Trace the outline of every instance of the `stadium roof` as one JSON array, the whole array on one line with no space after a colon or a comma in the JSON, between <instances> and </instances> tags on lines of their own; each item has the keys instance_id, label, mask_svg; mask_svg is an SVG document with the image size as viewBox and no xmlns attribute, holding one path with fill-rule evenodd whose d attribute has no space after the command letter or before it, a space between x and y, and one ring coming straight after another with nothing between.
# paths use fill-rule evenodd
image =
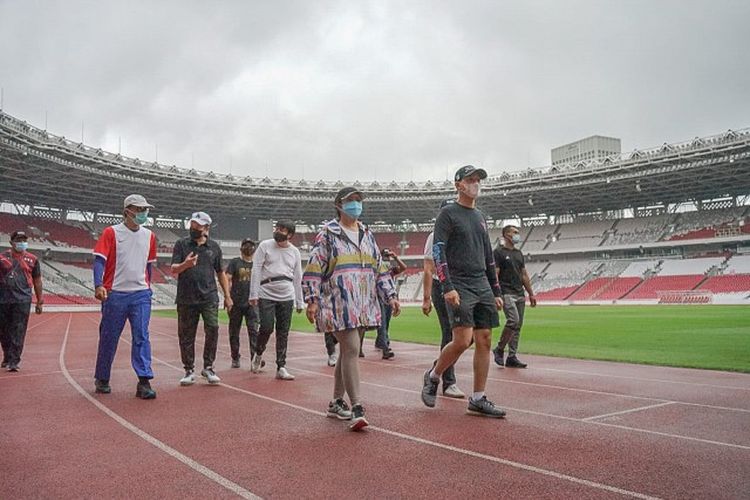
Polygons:
<instances>
[{"instance_id":1,"label":"stadium roof","mask_svg":"<svg viewBox=\"0 0 750 500\"><path fill-rule=\"evenodd\" d=\"M451 181L390 183L333 182L232 176L146 162L97 149L49 133L0 111L0 201L12 203L105 213L120 213L123 196L134 192L141 193L157 206L152 215L181 218L196 210L206 210L214 216L237 216L273 219L287 218L312 225L332 217L332 199L341 186L352 184L361 188L366 195L365 215L368 222L400 223L407 220L417 223L433 220L440 201L456 194ZM641 151L634 151L603 159L492 176L484 181L479 207L493 219L582 213L750 195L750 128Z\"/></svg>"}]
</instances>

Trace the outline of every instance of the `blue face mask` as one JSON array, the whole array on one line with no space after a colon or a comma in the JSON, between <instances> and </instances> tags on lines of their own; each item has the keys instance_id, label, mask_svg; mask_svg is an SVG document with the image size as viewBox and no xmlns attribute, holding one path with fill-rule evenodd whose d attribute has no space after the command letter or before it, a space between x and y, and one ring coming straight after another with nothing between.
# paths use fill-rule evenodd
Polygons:
<instances>
[{"instance_id":1,"label":"blue face mask","mask_svg":"<svg viewBox=\"0 0 750 500\"><path fill-rule=\"evenodd\" d=\"M141 225L145 224L148 220L148 210L141 212L131 212L133 215L133 219L136 224Z\"/></svg>"},{"instance_id":2,"label":"blue face mask","mask_svg":"<svg viewBox=\"0 0 750 500\"><path fill-rule=\"evenodd\" d=\"M27 250L28 248L28 242L16 242L18 243L14 243L14 245L15 249L19 252L23 252Z\"/></svg>"},{"instance_id":3,"label":"blue face mask","mask_svg":"<svg viewBox=\"0 0 750 500\"><path fill-rule=\"evenodd\" d=\"M342 205L342 211L350 217L355 218L353 219L358 219L362 212L362 201L348 201Z\"/></svg>"},{"instance_id":4,"label":"blue face mask","mask_svg":"<svg viewBox=\"0 0 750 500\"><path fill-rule=\"evenodd\" d=\"M519 244L521 241L521 236L518 234L514 234L511 239L512 243L515 245Z\"/></svg>"}]
</instances>

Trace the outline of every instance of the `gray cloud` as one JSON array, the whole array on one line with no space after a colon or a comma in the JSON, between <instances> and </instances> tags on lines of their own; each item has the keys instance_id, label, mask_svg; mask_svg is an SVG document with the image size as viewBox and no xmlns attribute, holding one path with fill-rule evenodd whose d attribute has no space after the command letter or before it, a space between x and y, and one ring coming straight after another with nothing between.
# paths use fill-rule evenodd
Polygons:
<instances>
[{"instance_id":1,"label":"gray cloud","mask_svg":"<svg viewBox=\"0 0 750 500\"><path fill-rule=\"evenodd\" d=\"M549 164L549 148L593 133L621 136L625 149L643 148L750 125L750 57L746 48L750 39L744 24L750 16L750 4L742 1L709 1L357 2L141 2L37 2L0 0L0 86L4 88L5 110L40 127L48 111L50 131L78 140L84 120L86 143L117 151L119 136L125 154L153 161L157 145L161 163L246 175L317 179L441 179L462 163L477 163L494 172Z\"/></svg>"}]
</instances>

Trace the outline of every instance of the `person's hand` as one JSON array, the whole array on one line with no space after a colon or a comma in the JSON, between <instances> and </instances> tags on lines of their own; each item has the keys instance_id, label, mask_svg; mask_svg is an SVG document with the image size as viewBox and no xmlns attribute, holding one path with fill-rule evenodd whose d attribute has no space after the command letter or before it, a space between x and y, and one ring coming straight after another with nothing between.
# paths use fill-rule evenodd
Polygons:
<instances>
[{"instance_id":1,"label":"person's hand","mask_svg":"<svg viewBox=\"0 0 750 500\"><path fill-rule=\"evenodd\" d=\"M458 293L455 289L444 294L444 298L447 305L451 307L456 308L460 305L460 298Z\"/></svg>"},{"instance_id":2,"label":"person's hand","mask_svg":"<svg viewBox=\"0 0 750 500\"><path fill-rule=\"evenodd\" d=\"M504 305L503 300L501 297L495 297L495 301L497 310L502 310Z\"/></svg>"},{"instance_id":3,"label":"person's hand","mask_svg":"<svg viewBox=\"0 0 750 500\"><path fill-rule=\"evenodd\" d=\"M256 307L258 304L258 299L249 299L248 302L249 305L253 307Z\"/></svg>"},{"instance_id":4,"label":"person's hand","mask_svg":"<svg viewBox=\"0 0 750 500\"><path fill-rule=\"evenodd\" d=\"M37 302L35 308L35 312L37 315L42 314L43 310L43 306L44 302L42 300L41 302Z\"/></svg>"},{"instance_id":5,"label":"person's hand","mask_svg":"<svg viewBox=\"0 0 750 500\"><path fill-rule=\"evenodd\" d=\"M306 312L306 316L308 320L310 323L314 323L318 310L318 305L316 302L312 302L307 305Z\"/></svg>"},{"instance_id":6,"label":"person's hand","mask_svg":"<svg viewBox=\"0 0 750 500\"><path fill-rule=\"evenodd\" d=\"M535 308L537 304L537 300L535 295L529 295L530 306L533 308L534 306Z\"/></svg>"},{"instance_id":7,"label":"person's hand","mask_svg":"<svg viewBox=\"0 0 750 500\"><path fill-rule=\"evenodd\" d=\"M301 307L297 307L296 309L296 313L299 314L303 311L303 308Z\"/></svg>"},{"instance_id":8,"label":"person's hand","mask_svg":"<svg viewBox=\"0 0 750 500\"><path fill-rule=\"evenodd\" d=\"M398 299L394 298L390 300L389 304L392 309L392 315L395 317L399 316L401 311L400 306Z\"/></svg>"},{"instance_id":9,"label":"person's hand","mask_svg":"<svg viewBox=\"0 0 750 500\"><path fill-rule=\"evenodd\" d=\"M187 257L183 263L186 267L187 268L191 268L196 266L198 257L194 252L191 252Z\"/></svg>"},{"instance_id":10,"label":"person's hand","mask_svg":"<svg viewBox=\"0 0 750 500\"><path fill-rule=\"evenodd\" d=\"M422 311L425 316L429 316L430 312L431 314L432 306L431 299L429 298L424 298L422 304Z\"/></svg>"},{"instance_id":11,"label":"person's hand","mask_svg":"<svg viewBox=\"0 0 750 500\"><path fill-rule=\"evenodd\" d=\"M233 301L230 296L226 296L224 299L224 306L227 311L227 313L230 313L233 306Z\"/></svg>"},{"instance_id":12,"label":"person's hand","mask_svg":"<svg viewBox=\"0 0 750 500\"><path fill-rule=\"evenodd\" d=\"M106 289L102 286L98 286L95 290L95 298L101 302L106 301L108 296L108 293Z\"/></svg>"}]
</instances>

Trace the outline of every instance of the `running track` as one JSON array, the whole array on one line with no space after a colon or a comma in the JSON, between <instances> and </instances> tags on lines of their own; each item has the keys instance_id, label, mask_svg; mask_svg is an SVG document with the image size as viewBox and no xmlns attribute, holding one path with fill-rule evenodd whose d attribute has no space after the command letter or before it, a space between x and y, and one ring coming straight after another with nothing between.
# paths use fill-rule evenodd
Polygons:
<instances>
[{"instance_id":1,"label":"running track","mask_svg":"<svg viewBox=\"0 0 750 500\"><path fill-rule=\"evenodd\" d=\"M112 376L113 394L94 395L92 374L96 351L98 314L92 313L49 313L31 318L21 373L0 372L0 496L4 498L188 498L308 498L312 497L405 498L750 498L750 375L529 356L529 370L491 369L487 395L509 411L506 421L464 415L466 402L441 398L436 409L425 408L420 401L421 375L436 354L436 347L397 343L395 359L383 362L368 343L361 365L362 389L370 427L362 433L347 432L345 423L323 417L334 384L320 335L294 334L290 338L288 367L298 380L287 382L274 380L272 346L267 353L268 366L263 374L250 374L246 356L242 369L230 369L226 326L222 325L217 368L224 383L208 387L202 380L193 387L178 387L181 370L175 320L154 317L151 324L157 401L135 400L135 378L129 363L129 333L124 333ZM471 357L467 354L457 367L460 387L470 391ZM199 334L197 359L203 350Z\"/></svg>"}]
</instances>

